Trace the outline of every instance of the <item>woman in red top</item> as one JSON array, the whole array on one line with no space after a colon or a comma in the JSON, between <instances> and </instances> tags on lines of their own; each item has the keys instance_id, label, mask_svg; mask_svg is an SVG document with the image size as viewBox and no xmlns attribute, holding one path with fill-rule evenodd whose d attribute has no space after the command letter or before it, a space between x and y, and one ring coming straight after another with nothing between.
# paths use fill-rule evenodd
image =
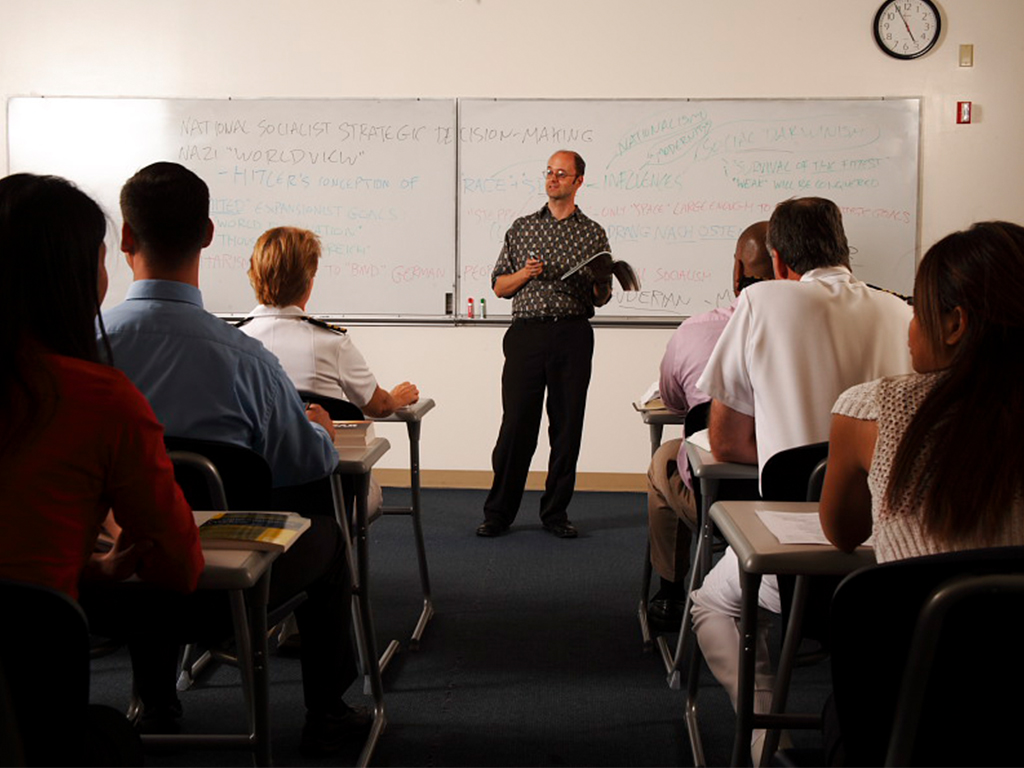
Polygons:
<instances>
[{"instance_id":1,"label":"woman in red top","mask_svg":"<svg viewBox=\"0 0 1024 768\"><path fill-rule=\"evenodd\" d=\"M108 223L98 204L63 178L18 174L0 180L0 354L0 503L0 577L50 586L77 599L79 578L123 579L135 574L144 581L179 591L193 591L204 564L197 531L164 449L162 429L146 400L121 372L99 362L96 326L98 311L107 287L104 239ZM104 522L115 537L113 548L104 555L93 554L96 541Z\"/></svg>"}]
</instances>

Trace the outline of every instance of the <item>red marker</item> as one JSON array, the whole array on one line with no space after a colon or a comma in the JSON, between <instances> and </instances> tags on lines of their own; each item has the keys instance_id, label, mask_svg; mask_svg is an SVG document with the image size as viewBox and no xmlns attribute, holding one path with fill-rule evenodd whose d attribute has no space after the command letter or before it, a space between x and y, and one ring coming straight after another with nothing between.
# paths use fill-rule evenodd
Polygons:
<instances>
[{"instance_id":1,"label":"red marker","mask_svg":"<svg viewBox=\"0 0 1024 768\"><path fill-rule=\"evenodd\" d=\"M468 306L467 317L473 320L474 316L474 303L472 298L468 298Z\"/></svg>"}]
</instances>

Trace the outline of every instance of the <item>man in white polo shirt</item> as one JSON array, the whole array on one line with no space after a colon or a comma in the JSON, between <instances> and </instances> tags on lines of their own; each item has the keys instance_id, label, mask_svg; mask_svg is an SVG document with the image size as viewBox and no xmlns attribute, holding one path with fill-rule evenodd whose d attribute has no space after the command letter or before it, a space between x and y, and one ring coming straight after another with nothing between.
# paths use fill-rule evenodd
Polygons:
<instances>
[{"instance_id":1,"label":"man in white polo shirt","mask_svg":"<svg viewBox=\"0 0 1024 768\"><path fill-rule=\"evenodd\" d=\"M712 451L719 460L758 464L761 470L771 456L783 450L828 439L831 409L838 396L853 384L912 371L907 343L911 308L898 297L870 287L856 279L850 271L849 250L838 207L823 198L798 198L779 203L770 220L767 240L777 278L744 290L697 386L713 398L708 429ZM735 555L730 548L693 595L694 628L708 664L735 702L740 638L737 622L740 610L739 570ZM767 712L770 705L772 676L762 631L755 684L755 712ZM764 578L759 598L761 607L776 613L781 611L777 583L773 577Z\"/></svg>"}]
</instances>

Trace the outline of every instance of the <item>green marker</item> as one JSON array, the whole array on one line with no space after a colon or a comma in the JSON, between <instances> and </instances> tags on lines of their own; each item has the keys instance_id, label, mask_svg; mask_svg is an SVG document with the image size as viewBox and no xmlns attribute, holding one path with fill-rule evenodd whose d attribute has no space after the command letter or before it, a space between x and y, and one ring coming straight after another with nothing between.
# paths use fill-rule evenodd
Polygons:
<instances>
[{"instance_id":1,"label":"green marker","mask_svg":"<svg viewBox=\"0 0 1024 768\"><path fill-rule=\"evenodd\" d=\"M486 319L487 315L486 299L481 297L480 302L480 319Z\"/></svg>"}]
</instances>

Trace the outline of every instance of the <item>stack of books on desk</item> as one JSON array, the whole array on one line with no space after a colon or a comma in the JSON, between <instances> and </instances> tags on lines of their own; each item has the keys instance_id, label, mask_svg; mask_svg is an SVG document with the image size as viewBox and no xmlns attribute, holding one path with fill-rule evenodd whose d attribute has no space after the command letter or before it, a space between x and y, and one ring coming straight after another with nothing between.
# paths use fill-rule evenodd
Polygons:
<instances>
[{"instance_id":1,"label":"stack of books on desk","mask_svg":"<svg viewBox=\"0 0 1024 768\"><path fill-rule=\"evenodd\" d=\"M373 422L369 420L352 421L334 421L335 438L334 443L337 448L350 447L363 447L369 445L375 438Z\"/></svg>"}]
</instances>

